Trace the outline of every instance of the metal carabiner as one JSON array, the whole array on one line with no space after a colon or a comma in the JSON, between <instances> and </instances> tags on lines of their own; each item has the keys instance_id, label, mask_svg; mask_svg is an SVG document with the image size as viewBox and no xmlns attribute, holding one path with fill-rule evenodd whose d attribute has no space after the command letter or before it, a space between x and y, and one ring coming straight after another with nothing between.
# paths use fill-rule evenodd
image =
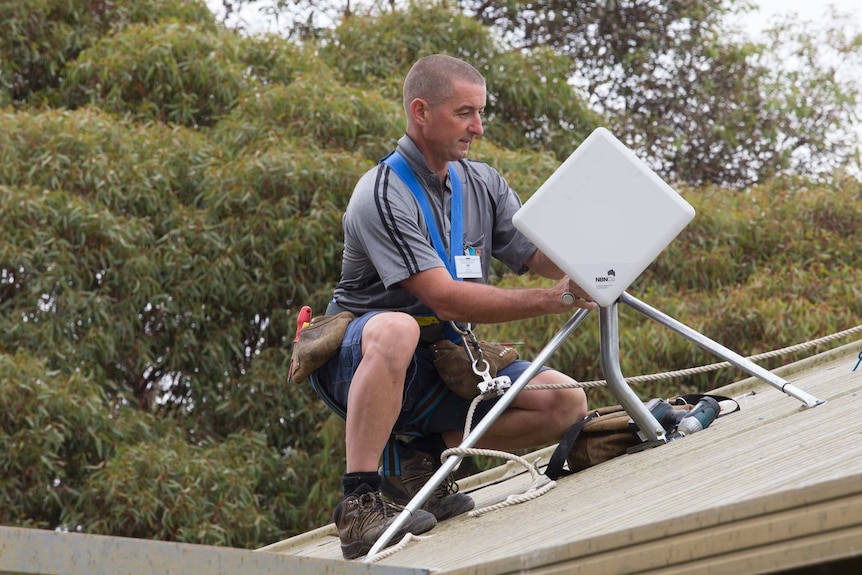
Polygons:
<instances>
[{"instance_id":1,"label":"metal carabiner","mask_svg":"<svg viewBox=\"0 0 862 575\"><path fill-rule=\"evenodd\" d=\"M462 336L462 341L470 361L473 372L480 377L486 382L492 381L493 379L490 374L490 364L485 358L480 345L472 330L472 323L466 322L466 327L462 329L456 322L450 320L450 324L455 332ZM483 364L483 368L478 367Z\"/></svg>"}]
</instances>

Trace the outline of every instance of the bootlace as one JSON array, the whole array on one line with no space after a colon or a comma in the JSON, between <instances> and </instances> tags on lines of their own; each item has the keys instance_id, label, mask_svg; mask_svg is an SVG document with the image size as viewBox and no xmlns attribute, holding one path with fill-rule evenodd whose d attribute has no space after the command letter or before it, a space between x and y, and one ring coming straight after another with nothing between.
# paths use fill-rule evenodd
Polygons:
<instances>
[{"instance_id":1,"label":"bootlace","mask_svg":"<svg viewBox=\"0 0 862 575\"><path fill-rule=\"evenodd\" d=\"M444 482L440 485L436 491L439 495L441 497L451 494L455 494L459 491L459 487L457 483L456 483L452 474L449 474L446 478Z\"/></svg>"},{"instance_id":2,"label":"bootlace","mask_svg":"<svg viewBox=\"0 0 862 575\"><path fill-rule=\"evenodd\" d=\"M454 494L458 492L459 488L458 484L455 482L453 474L450 473L446 478L444 482L440 484L434 493L439 499L450 494ZM439 466L436 466L433 459L429 456L423 458L423 467L427 470L421 474L424 485L434 474Z\"/></svg>"},{"instance_id":3,"label":"bootlace","mask_svg":"<svg viewBox=\"0 0 862 575\"><path fill-rule=\"evenodd\" d=\"M381 515L384 520L401 512L402 507L392 502L383 499L378 492L370 492L360 495L358 502L359 510L364 513L372 513Z\"/></svg>"}]
</instances>

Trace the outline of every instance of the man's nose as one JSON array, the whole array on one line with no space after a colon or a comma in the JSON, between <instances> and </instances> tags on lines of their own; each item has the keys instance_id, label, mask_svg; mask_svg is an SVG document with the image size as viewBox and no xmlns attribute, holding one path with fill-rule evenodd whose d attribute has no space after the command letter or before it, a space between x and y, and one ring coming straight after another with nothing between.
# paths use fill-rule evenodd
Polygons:
<instances>
[{"instance_id":1,"label":"man's nose","mask_svg":"<svg viewBox=\"0 0 862 575\"><path fill-rule=\"evenodd\" d=\"M477 114L469 127L471 133L478 137L483 135L484 130L481 117Z\"/></svg>"}]
</instances>

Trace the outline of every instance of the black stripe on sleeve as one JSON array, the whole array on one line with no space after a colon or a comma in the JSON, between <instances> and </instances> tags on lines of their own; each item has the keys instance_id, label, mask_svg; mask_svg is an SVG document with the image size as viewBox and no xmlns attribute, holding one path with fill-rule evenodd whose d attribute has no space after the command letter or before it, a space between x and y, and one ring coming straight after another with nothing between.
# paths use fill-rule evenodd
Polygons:
<instances>
[{"instance_id":1,"label":"black stripe on sleeve","mask_svg":"<svg viewBox=\"0 0 862 575\"><path fill-rule=\"evenodd\" d=\"M392 213L392 208L389 198L390 185L389 181L392 170L384 164L380 164L374 188L375 202L380 219L390 239L396 247L409 274L412 275L420 271L414 253L398 228L396 220ZM383 181L381 186L381 177Z\"/></svg>"}]
</instances>

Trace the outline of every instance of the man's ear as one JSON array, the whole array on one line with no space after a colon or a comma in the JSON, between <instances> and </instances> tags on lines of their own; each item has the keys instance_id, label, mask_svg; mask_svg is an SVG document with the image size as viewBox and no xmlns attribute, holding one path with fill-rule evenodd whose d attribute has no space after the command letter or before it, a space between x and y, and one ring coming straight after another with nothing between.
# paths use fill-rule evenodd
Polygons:
<instances>
[{"instance_id":1,"label":"man's ear","mask_svg":"<svg viewBox=\"0 0 862 575\"><path fill-rule=\"evenodd\" d=\"M415 98L410 104L410 113L412 121L419 125L423 125L426 123L429 110L430 109L427 102L420 98Z\"/></svg>"}]
</instances>

